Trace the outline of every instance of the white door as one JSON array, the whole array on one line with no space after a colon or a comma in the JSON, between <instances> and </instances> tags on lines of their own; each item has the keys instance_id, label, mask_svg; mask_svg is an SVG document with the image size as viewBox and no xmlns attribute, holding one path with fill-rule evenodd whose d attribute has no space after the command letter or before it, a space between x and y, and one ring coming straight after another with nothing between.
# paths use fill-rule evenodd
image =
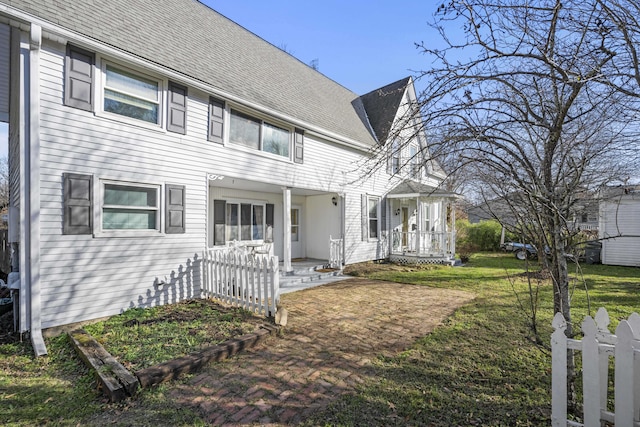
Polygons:
<instances>
[{"instance_id":1,"label":"white door","mask_svg":"<svg viewBox=\"0 0 640 427\"><path fill-rule=\"evenodd\" d=\"M300 206L292 206L291 211L291 259L299 258L303 258L305 256L304 251L303 239L302 230L302 210Z\"/></svg>"}]
</instances>

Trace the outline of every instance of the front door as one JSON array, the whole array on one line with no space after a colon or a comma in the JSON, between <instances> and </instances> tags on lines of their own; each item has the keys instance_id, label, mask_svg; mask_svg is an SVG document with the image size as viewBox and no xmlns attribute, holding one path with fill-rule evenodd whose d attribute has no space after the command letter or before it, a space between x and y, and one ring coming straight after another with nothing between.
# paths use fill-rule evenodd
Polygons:
<instances>
[{"instance_id":1,"label":"front door","mask_svg":"<svg viewBox=\"0 0 640 427\"><path fill-rule=\"evenodd\" d=\"M293 206L291 209L291 259L299 258L303 258L305 255L303 249L302 221L302 210L300 206Z\"/></svg>"},{"instance_id":2,"label":"front door","mask_svg":"<svg viewBox=\"0 0 640 427\"><path fill-rule=\"evenodd\" d=\"M408 233L409 229L408 225L409 221L409 212L408 207L402 207L401 212L402 210L402 242L403 250L407 249L408 243Z\"/></svg>"}]
</instances>

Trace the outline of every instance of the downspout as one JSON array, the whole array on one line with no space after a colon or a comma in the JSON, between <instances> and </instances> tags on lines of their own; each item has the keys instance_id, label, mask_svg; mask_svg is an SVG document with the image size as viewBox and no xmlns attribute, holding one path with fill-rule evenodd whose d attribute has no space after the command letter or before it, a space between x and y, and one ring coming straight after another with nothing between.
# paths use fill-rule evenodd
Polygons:
<instances>
[{"instance_id":1,"label":"downspout","mask_svg":"<svg viewBox=\"0 0 640 427\"><path fill-rule=\"evenodd\" d=\"M27 180L26 185L29 200L27 212L30 216L23 218L25 227L28 227L29 239L29 258L30 318L31 327L30 332L32 346L37 356L47 355L47 351L42 334L41 325L40 250L40 113L39 63L42 38L42 32L41 27L35 24L31 24L30 33L29 82L29 135L27 147L27 169L24 175Z\"/></svg>"}]
</instances>

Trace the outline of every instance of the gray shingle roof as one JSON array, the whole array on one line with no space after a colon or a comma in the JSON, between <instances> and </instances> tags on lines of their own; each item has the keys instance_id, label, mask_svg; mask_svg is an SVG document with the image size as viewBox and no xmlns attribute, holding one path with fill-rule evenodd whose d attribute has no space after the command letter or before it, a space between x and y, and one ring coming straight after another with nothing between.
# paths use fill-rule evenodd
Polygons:
<instances>
[{"instance_id":1,"label":"gray shingle roof","mask_svg":"<svg viewBox=\"0 0 640 427\"><path fill-rule=\"evenodd\" d=\"M366 144L376 144L368 125L354 107L358 102L358 95L345 88L206 6L193 0L2 0L5 4L85 36L108 44L196 79L242 99L279 112L323 129Z\"/></svg>"},{"instance_id":2,"label":"gray shingle roof","mask_svg":"<svg viewBox=\"0 0 640 427\"><path fill-rule=\"evenodd\" d=\"M410 77L407 77L370 92L360 97L368 116L369 121L379 142L384 145L388 137L392 124L401 102L406 88L410 81Z\"/></svg>"}]
</instances>

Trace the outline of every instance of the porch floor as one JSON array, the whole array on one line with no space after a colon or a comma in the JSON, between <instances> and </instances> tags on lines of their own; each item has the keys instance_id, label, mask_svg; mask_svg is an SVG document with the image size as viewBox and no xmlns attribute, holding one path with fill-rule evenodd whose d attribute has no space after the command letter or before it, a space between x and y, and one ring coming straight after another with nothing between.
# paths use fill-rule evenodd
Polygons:
<instances>
[{"instance_id":1,"label":"porch floor","mask_svg":"<svg viewBox=\"0 0 640 427\"><path fill-rule=\"evenodd\" d=\"M282 294L307 289L326 284L348 279L351 277L340 275L339 270L334 270L324 269L325 260L304 258L292 260L292 267L293 271L287 275L283 269L283 262L280 262L280 294Z\"/></svg>"}]
</instances>

